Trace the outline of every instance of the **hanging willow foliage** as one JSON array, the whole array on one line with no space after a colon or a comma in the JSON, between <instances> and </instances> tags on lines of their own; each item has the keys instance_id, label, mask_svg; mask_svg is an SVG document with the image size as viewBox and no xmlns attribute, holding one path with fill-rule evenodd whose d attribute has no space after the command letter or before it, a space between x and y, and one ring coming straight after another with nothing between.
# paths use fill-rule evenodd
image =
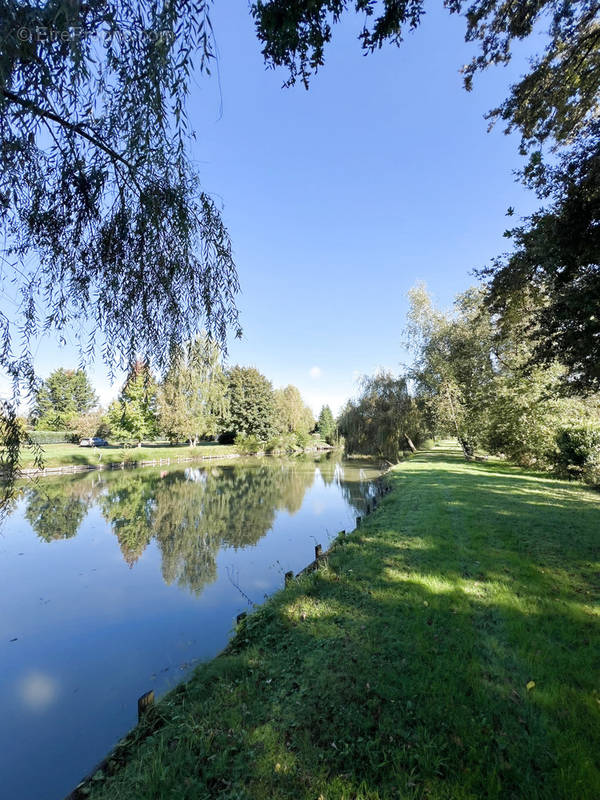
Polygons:
<instances>
[{"instance_id":1,"label":"hanging willow foliage","mask_svg":"<svg viewBox=\"0 0 600 800\"><path fill-rule=\"evenodd\" d=\"M229 329L240 332L234 299L239 287L229 237L218 208L202 187L186 153L190 132L185 109L193 58L200 73L209 73L214 50L209 0L88 0L62 0L42 4L0 0L0 219L5 247L0 266L0 289L4 311L0 312L0 369L12 379L15 395L2 407L5 445L2 464L10 474L18 461L19 430L14 424L14 405L37 385L31 350L38 337L47 334L60 339L67 330L75 337L83 363L99 350L110 371L130 366L138 357L161 368L173 347L191 338L201 327L222 344Z\"/></svg>"}]
</instances>

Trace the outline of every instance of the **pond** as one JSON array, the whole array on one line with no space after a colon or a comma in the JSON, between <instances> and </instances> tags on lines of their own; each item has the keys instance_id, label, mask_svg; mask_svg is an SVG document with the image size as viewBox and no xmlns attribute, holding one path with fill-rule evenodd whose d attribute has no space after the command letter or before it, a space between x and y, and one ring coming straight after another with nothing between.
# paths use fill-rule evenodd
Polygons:
<instances>
[{"instance_id":1,"label":"pond","mask_svg":"<svg viewBox=\"0 0 600 800\"><path fill-rule=\"evenodd\" d=\"M117 470L39 479L23 486L18 500L0 532L0 577L2 612L0 619L0 706L4 715L0 731L0 769L3 797L27 800L61 800L136 721L138 696L153 688L158 697L187 675L197 662L214 657L228 642L237 613L248 610L282 585L286 570L298 571L312 560L317 542L326 547L340 529L353 530L379 470L370 463L344 459L331 452L319 458L261 458L193 463L188 468Z\"/></svg>"}]
</instances>

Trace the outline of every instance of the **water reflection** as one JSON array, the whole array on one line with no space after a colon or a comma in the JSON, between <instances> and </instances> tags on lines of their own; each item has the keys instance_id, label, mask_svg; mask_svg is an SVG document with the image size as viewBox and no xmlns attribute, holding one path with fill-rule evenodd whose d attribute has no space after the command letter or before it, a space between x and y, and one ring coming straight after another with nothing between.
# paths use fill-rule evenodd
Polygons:
<instances>
[{"instance_id":1,"label":"water reflection","mask_svg":"<svg viewBox=\"0 0 600 800\"><path fill-rule=\"evenodd\" d=\"M154 539L161 553L163 579L169 585L175 583L197 594L217 578L216 557L222 547L239 548L255 545L273 526L277 512L283 510L293 514L300 510L306 493L319 474L325 486L337 485L349 505L360 509L364 504L374 472L372 464L366 471L358 464L348 467L332 454L317 458L245 460L169 470L152 469L102 472L41 480L25 493L26 506L25 517L39 538L47 542L75 537L91 506L96 504L118 541L124 561L132 568Z\"/></svg>"},{"instance_id":2,"label":"water reflection","mask_svg":"<svg viewBox=\"0 0 600 800\"><path fill-rule=\"evenodd\" d=\"M48 477L24 483L0 537L0 575L4 612L0 617L0 701L7 724L0 727L1 796L52 800L65 795L135 721L137 697L152 687L158 695L183 678L195 662L213 657L227 643L235 616L282 585L285 571L300 571L311 558L316 540L325 548L338 530L353 527L354 516L362 510L377 470L373 465L341 460L336 454L322 458L282 459L270 458L190 463L186 468L117 470Z\"/></svg>"},{"instance_id":3,"label":"water reflection","mask_svg":"<svg viewBox=\"0 0 600 800\"><path fill-rule=\"evenodd\" d=\"M87 480L80 480L70 483L51 481L45 482L39 481L35 489L26 492L27 506L25 515L27 520L40 539L49 542L54 540L71 538L75 536L96 494L94 484Z\"/></svg>"}]
</instances>

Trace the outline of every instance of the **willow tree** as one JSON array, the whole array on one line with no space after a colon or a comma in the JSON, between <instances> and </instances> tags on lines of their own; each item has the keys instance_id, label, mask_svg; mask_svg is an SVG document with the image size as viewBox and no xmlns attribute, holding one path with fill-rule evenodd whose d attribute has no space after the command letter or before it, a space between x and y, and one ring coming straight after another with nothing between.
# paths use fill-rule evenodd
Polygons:
<instances>
[{"instance_id":1,"label":"willow tree","mask_svg":"<svg viewBox=\"0 0 600 800\"><path fill-rule=\"evenodd\" d=\"M341 412L338 422L340 433L346 438L346 447L349 452L364 454L374 454L394 462L398 460L404 450L414 450L419 443L422 432L421 418L415 402L409 392L406 380L402 377L396 378L388 372L380 372L372 376L363 377L360 395L356 400L349 401Z\"/></svg>"},{"instance_id":2,"label":"willow tree","mask_svg":"<svg viewBox=\"0 0 600 800\"><path fill-rule=\"evenodd\" d=\"M218 345L205 335L201 335L181 347L177 347L172 353L168 368L160 387L158 403L160 428L171 441L187 440L191 446L196 446L199 439L215 437L226 419L228 411L227 382L221 363L221 351Z\"/></svg>"},{"instance_id":3,"label":"willow tree","mask_svg":"<svg viewBox=\"0 0 600 800\"><path fill-rule=\"evenodd\" d=\"M84 3L72 0L43 3L0 0L0 221L5 249L0 265L0 279L10 287L15 310L0 312L0 369L12 378L15 396L1 406L4 428L14 427L14 404L36 384L31 344L42 334L59 338L73 330L83 361L98 349L110 370L129 367L138 358L161 367L171 350L203 328L222 342L230 325L239 332L234 297L239 288L229 237L218 208L202 187L188 155L189 126L185 107L194 63L196 75L208 73L214 49L209 0L94 0ZM18 458L18 430L5 437L1 466L11 469Z\"/></svg>"},{"instance_id":4,"label":"willow tree","mask_svg":"<svg viewBox=\"0 0 600 800\"><path fill-rule=\"evenodd\" d=\"M453 313L444 314L434 307L425 287L419 284L409 292L410 307L407 317L407 344L413 355L413 365L410 373L419 405L423 410L429 431L436 434L449 433L456 436L466 457L472 457L476 446L484 441L486 430L486 411L493 390L495 373L493 360L494 346L493 331L490 317L483 307L482 291L476 289L468 291L457 298Z\"/></svg>"}]
</instances>

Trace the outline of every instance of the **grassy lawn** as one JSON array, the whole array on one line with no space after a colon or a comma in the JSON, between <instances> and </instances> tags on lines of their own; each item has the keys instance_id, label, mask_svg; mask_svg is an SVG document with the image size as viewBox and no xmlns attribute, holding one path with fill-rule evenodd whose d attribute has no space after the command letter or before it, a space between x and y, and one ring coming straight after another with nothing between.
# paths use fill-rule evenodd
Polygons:
<instances>
[{"instance_id":1,"label":"grassy lawn","mask_svg":"<svg viewBox=\"0 0 600 800\"><path fill-rule=\"evenodd\" d=\"M533 800L540 798L579 800L600 798L600 648L598 599L600 592L600 495L581 487L494 462L467 463L448 445L423 453L394 469L388 479L394 490L346 541L336 543L325 567L276 595L241 624L226 653L198 669L191 680L164 698L115 752L112 764L90 784L93 800L237 798L304 798L312 800L393 798Z\"/></svg>"},{"instance_id":2,"label":"grassy lawn","mask_svg":"<svg viewBox=\"0 0 600 800\"><path fill-rule=\"evenodd\" d=\"M145 444L140 448L134 447L125 449L119 446L109 446L97 448L87 447L80 447L74 444L47 444L42 446L44 453L44 467L51 467L75 465L92 465L128 462L131 463L169 458L178 458L200 457L231 454L237 452L235 445L223 445L211 443L200 443L197 447L193 448L187 445L171 446L167 444ZM34 453L28 449L22 451L21 468L34 468Z\"/></svg>"}]
</instances>

